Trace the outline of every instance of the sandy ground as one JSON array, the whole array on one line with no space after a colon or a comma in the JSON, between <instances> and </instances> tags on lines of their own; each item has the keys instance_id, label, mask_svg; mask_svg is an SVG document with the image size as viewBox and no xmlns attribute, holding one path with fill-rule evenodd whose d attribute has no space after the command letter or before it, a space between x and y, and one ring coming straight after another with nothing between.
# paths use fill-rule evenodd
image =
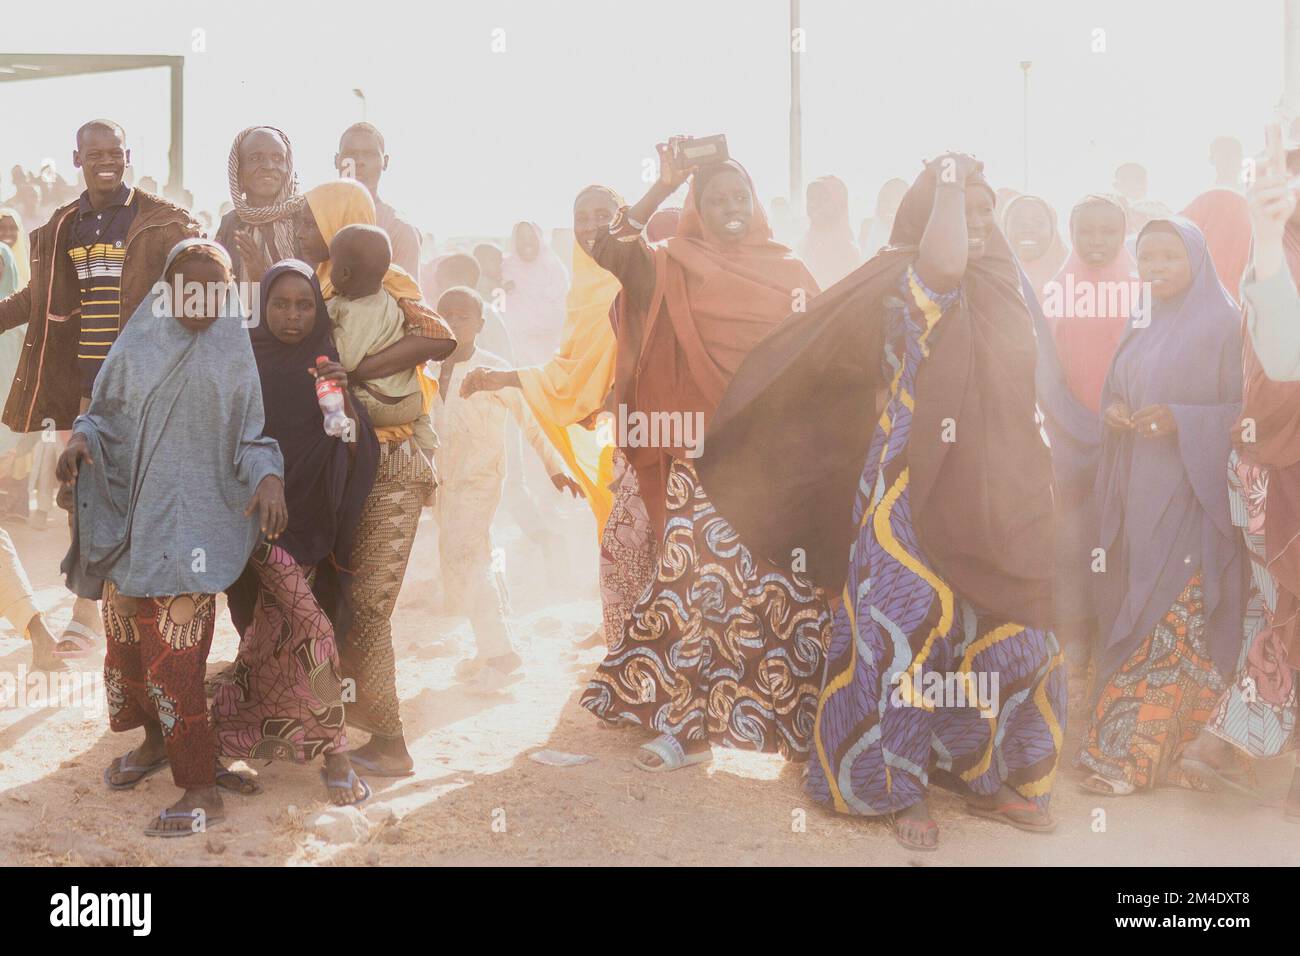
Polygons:
<instances>
[{"instance_id":1,"label":"sandy ground","mask_svg":"<svg viewBox=\"0 0 1300 956\"><path fill-rule=\"evenodd\" d=\"M886 823L838 817L814 806L802 793L802 768L768 756L716 750L713 765L657 776L633 768L628 756L647 736L636 730L606 730L577 705L578 694L602 651L573 649L599 622L594 549L577 511L568 556L548 565L555 582L525 572L544 563L527 545L511 546L518 531L506 526L498 538L508 549L514 632L526 662L524 676L504 693L488 697L469 694L452 678L453 663L473 650L467 622L439 615L434 529L426 514L395 616L403 714L418 773L403 780L371 780L375 794L362 811L329 809L316 766L254 766L266 792L256 797L226 796L227 817L205 834L178 840L146 839L141 829L179 794L164 772L129 792L110 792L100 778L109 761L133 747L141 734L112 734L103 708L0 707L0 864L184 865L823 864L912 865L1002 864L1163 865L1295 865L1300 862L1300 830L1282 821L1279 805L1291 772L1286 758L1260 770L1267 802L1171 790L1107 800L1079 792L1077 770L1060 771L1053 808L1061 824L1051 836L1026 834L968 816L955 796L938 790L933 802L944 844L937 853L910 852L896 844ZM56 573L68 536L61 526L37 533L20 524L9 527L56 634L70 614L71 602ZM22 675L30 650L13 629L0 624L0 674ZM212 671L234 658L238 640L223 614L209 664ZM579 766L547 766L529 757L545 748L595 758ZM1067 755L1075 753L1082 720L1072 713Z\"/></svg>"}]
</instances>

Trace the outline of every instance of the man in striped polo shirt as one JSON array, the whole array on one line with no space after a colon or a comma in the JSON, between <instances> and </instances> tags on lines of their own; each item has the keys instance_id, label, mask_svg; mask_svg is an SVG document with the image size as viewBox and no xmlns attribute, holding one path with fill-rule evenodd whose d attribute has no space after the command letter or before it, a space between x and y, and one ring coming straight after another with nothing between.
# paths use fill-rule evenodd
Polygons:
<instances>
[{"instance_id":1,"label":"man in striped polo shirt","mask_svg":"<svg viewBox=\"0 0 1300 956\"><path fill-rule=\"evenodd\" d=\"M181 240L199 234L199 226L186 211L158 197L124 186L123 178L130 156L121 125L101 118L84 124L77 132L72 164L83 171L87 188L78 199L57 209L49 221L31 232L31 280L23 289L0 301L0 332L28 324L23 346L3 414L3 423L17 432L45 432L52 441L55 432L70 429L76 416L88 407L94 379L118 333L161 275L168 252ZM93 643L102 630L96 602L78 597L73 616L57 648L60 655L79 656L94 652Z\"/></svg>"},{"instance_id":2,"label":"man in striped polo shirt","mask_svg":"<svg viewBox=\"0 0 1300 956\"><path fill-rule=\"evenodd\" d=\"M92 194L88 177L88 189L80 196L68 233L67 253L76 272L80 288L81 327L77 353L82 399L88 401L97 374L122 325L122 275L128 232L137 214L136 192L119 179L115 190L111 193Z\"/></svg>"}]
</instances>

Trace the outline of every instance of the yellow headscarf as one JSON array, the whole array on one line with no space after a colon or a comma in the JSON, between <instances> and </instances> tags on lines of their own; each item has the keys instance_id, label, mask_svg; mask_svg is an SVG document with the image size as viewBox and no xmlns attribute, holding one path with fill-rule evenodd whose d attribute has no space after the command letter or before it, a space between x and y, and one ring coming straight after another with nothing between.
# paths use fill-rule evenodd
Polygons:
<instances>
[{"instance_id":1,"label":"yellow headscarf","mask_svg":"<svg viewBox=\"0 0 1300 956\"><path fill-rule=\"evenodd\" d=\"M518 369L521 389L531 411L583 490L596 518L598 535L602 532L612 506L613 448L605 429L590 429L578 424L602 407L615 377L616 340L609 318L609 310L621 287L616 277L598 265L576 241L573 256L573 276L566 302L566 314L559 349L545 365Z\"/></svg>"},{"instance_id":2,"label":"yellow headscarf","mask_svg":"<svg viewBox=\"0 0 1300 956\"><path fill-rule=\"evenodd\" d=\"M306 202L327 246L342 228L351 225L376 225L377 221L374 202L368 190L356 180L341 179L325 182L305 193ZM398 300L407 299L421 300L422 295L417 282L397 264L391 264L382 285ZM330 278L330 261L319 264L316 270L324 298L328 300L335 294Z\"/></svg>"},{"instance_id":3,"label":"yellow headscarf","mask_svg":"<svg viewBox=\"0 0 1300 956\"><path fill-rule=\"evenodd\" d=\"M26 286L30 280L30 253L29 238L24 228L22 219L18 212L10 207L0 207L0 219L8 218L13 220L18 230L18 239L12 248L12 252L17 262L18 280L17 292Z\"/></svg>"},{"instance_id":4,"label":"yellow headscarf","mask_svg":"<svg viewBox=\"0 0 1300 956\"><path fill-rule=\"evenodd\" d=\"M377 220L374 202L368 190L356 180L340 179L326 182L308 191L304 198L327 246L343 228L350 225L376 225ZM417 282L398 265L391 263L382 285L399 302L404 299L422 300L422 294ZM380 441L399 441L410 437L415 433L409 424L374 428ZM316 270L323 296L327 300L336 295L330 279L331 264L327 259ZM437 390L437 383L421 371L418 378L424 398L424 411L428 413Z\"/></svg>"}]
</instances>

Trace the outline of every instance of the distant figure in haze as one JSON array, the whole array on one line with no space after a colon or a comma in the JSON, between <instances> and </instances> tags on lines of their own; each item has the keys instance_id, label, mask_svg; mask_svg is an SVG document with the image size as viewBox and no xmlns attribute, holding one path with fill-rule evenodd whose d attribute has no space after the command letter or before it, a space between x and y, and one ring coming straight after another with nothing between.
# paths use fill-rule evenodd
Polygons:
<instances>
[{"instance_id":1,"label":"distant figure in haze","mask_svg":"<svg viewBox=\"0 0 1300 956\"><path fill-rule=\"evenodd\" d=\"M1218 136L1210 144L1209 159L1215 170L1215 178L1214 187L1242 191L1243 148L1241 144L1236 138L1228 136Z\"/></svg>"},{"instance_id":2,"label":"distant figure in haze","mask_svg":"<svg viewBox=\"0 0 1300 956\"><path fill-rule=\"evenodd\" d=\"M807 186L806 197L809 226L799 246L799 254L824 290L861 265L861 256L849 224L849 192L843 181L834 176L822 176Z\"/></svg>"},{"instance_id":3,"label":"distant figure in haze","mask_svg":"<svg viewBox=\"0 0 1300 956\"><path fill-rule=\"evenodd\" d=\"M349 126L342 134L334 161L341 178L354 178L367 188L374 200L376 211L376 224L388 234L392 248L392 262L414 278L418 277L421 241L419 231L398 213L396 209L381 199L378 192L380 179L390 163L383 136L371 123L361 122Z\"/></svg>"},{"instance_id":4,"label":"distant figure in haze","mask_svg":"<svg viewBox=\"0 0 1300 956\"><path fill-rule=\"evenodd\" d=\"M482 280L481 266L474 256L463 253L452 253L438 259L434 267L432 288L425 293L428 301L437 302L448 289L459 286L475 289L482 296L479 286ZM509 363L513 363L513 350L505 322L489 297L484 302L482 310L483 327L475 336L480 348L504 359Z\"/></svg>"},{"instance_id":5,"label":"distant figure in haze","mask_svg":"<svg viewBox=\"0 0 1300 956\"><path fill-rule=\"evenodd\" d=\"M550 248L555 253L567 271L571 274L573 269L573 249L575 240L573 229L566 227L558 227L551 230Z\"/></svg>"},{"instance_id":6,"label":"distant figure in haze","mask_svg":"<svg viewBox=\"0 0 1300 956\"><path fill-rule=\"evenodd\" d=\"M877 197L874 216L863 221L858 244L862 255L868 257L872 256L882 247L888 245L896 213L910 184L901 179L893 178L886 181L881 187Z\"/></svg>"},{"instance_id":7,"label":"distant figure in haze","mask_svg":"<svg viewBox=\"0 0 1300 956\"><path fill-rule=\"evenodd\" d=\"M1115 171L1113 184L1115 191L1122 195L1130 206L1145 199L1147 195L1148 185L1148 178L1146 169L1139 164L1130 162L1119 165Z\"/></svg>"},{"instance_id":8,"label":"distant figure in haze","mask_svg":"<svg viewBox=\"0 0 1300 956\"><path fill-rule=\"evenodd\" d=\"M1128 226L1129 230L1127 242L1131 253L1136 257L1136 237L1146 225L1153 220L1167 218L1173 214L1171 209L1163 202L1148 199L1129 203L1128 210Z\"/></svg>"},{"instance_id":9,"label":"distant figure in haze","mask_svg":"<svg viewBox=\"0 0 1300 956\"><path fill-rule=\"evenodd\" d=\"M513 234L511 252L503 259L502 270L505 293L505 315L517 361L526 365L540 364L546 361L558 345L565 312L565 300L569 283L569 276L559 258L543 241L542 229L535 223L524 221L516 224Z\"/></svg>"},{"instance_id":10,"label":"distant figure in haze","mask_svg":"<svg viewBox=\"0 0 1300 956\"><path fill-rule=\"evenodd\" d=\"M1252 242L1252 229L1249 205L1244 195L1229 186L1216 186L1195 198L1180 214L1196 224L1204 234L1209 252L1220 280L1236 302L1240 302L1239 287L1249 259Z\"/></svg>"},{"instance_id":11,"label":"distant figure in haze","mask_svg":"<svg viewBox=\"0 0 1300 956\"><path fill-rule=\"evenodd\" d=\"M795 215L786 197L775 197L770 202L771 214L771 225L774 237L779 241L785 243L792 243L798 235L799 230Z\"/></svg>"},{"instance_id":12,"label":"distant figure in haze","mask_svg":"<svg viewBox=\"0 0 1300 956\"><path fill-rule=\"evenodd\" d=\"M494 299L497 290L504 288L505 280L503 276L503 251L493 243L480 243L473 248L472 253L480 268L480 278L474 287L485 299Z\"/></svg>"}]
</instances>

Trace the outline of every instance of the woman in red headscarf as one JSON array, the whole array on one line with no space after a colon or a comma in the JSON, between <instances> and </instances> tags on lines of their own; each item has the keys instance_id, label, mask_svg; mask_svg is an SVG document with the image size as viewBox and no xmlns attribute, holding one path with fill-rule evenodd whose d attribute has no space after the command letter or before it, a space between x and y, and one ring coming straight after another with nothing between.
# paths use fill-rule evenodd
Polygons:
<instances>
[{"instance_id":1,"label":"woman in red headscarf","mask_svg":"<svg viewBox=\"0 0 1300 956\"><path fill-rule=\"evenodd\" d=\"M829 615L823 593L802 577L799 557L783 568L750 551L713 507L691 463L701 454L704 428L740 362L763 337L819 290L813 276L786 246L775 242L747 172L733 160L690 169L675 156L672 141L659 146L661 176L637 205L624 209L591 251L594 259L620 279L615 399L618 444L634 467L652 528L663 538L656 576L631 611L620 634L582 696L583 705L608 723L639 724L661 735L641 748L635 762L641 769L656 773L708 761L713 743L780 754L795 760L808 756ZM674 236L651 245L641 233L651 215L689 176L690 190Z\"/></svg>"}]
</instances>

